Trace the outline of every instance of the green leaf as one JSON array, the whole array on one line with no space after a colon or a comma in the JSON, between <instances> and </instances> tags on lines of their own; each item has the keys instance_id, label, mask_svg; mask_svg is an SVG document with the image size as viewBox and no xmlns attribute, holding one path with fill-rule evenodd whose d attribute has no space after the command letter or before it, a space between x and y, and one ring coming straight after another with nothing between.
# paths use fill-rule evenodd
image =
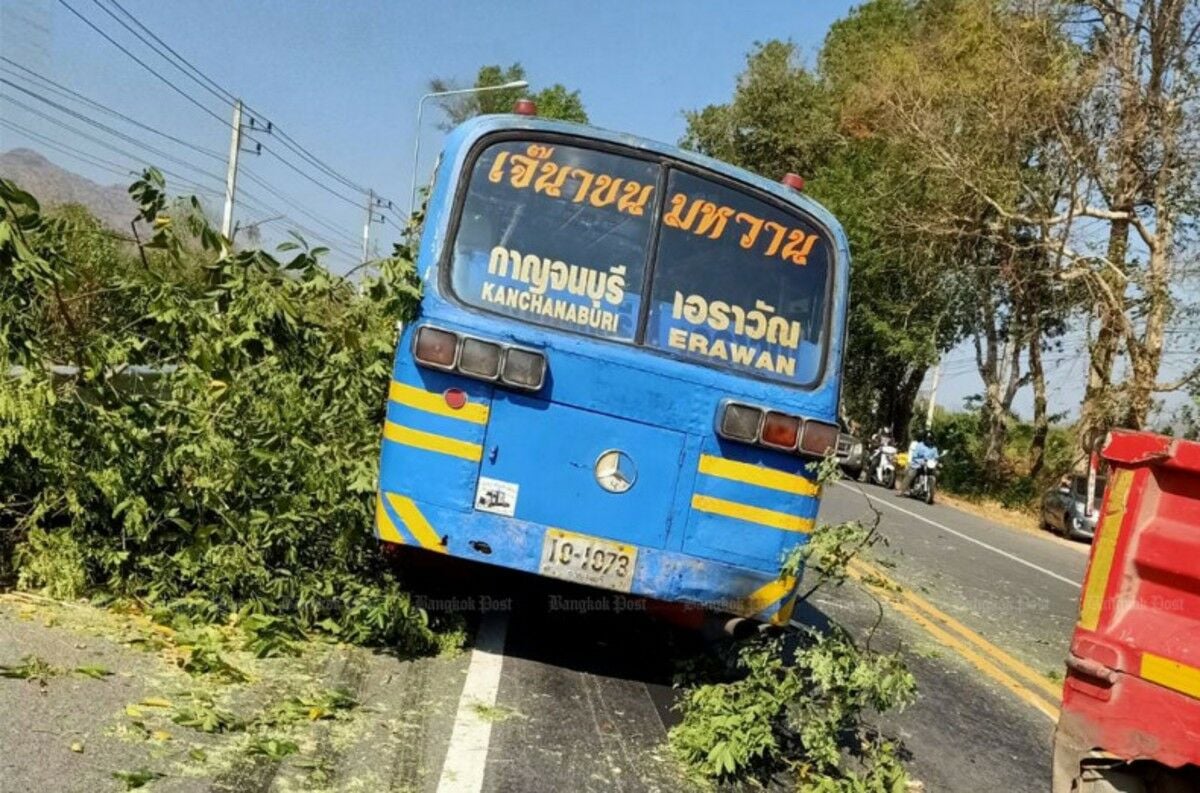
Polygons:
<instances>
[{"instance_id":1,"label":"green leaf","mask_svg":"<svg viewBox=\"0 0 1200 793\"><path fill-rule=\"evenodd\" d=\"M134 771L121 771L113 772L112 776L125 784L125 790L139 789L153 781L163 778L166 774L142 768Z\"/></svg>"},{"instance_id":2,"label":"green leaf","mask_svg":"<svg viewBox=\"0 0 1200 793\"><path fill-rule=\"evenodd\" d=\"M96 679L101 679L113 675L112 671L104 667L96 665L91 665L87 666L76 667L74 671L79 674Z\"/></svg>"}]
</instances>

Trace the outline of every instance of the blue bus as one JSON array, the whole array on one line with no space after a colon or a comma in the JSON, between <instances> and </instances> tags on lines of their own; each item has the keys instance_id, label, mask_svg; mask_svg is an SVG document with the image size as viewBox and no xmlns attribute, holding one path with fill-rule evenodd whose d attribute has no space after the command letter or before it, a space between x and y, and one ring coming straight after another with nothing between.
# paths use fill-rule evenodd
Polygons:
<instances>
[{"instance_id":1,"label":"blue bus","mask_svg":"<svg viewBox=\"0 0 1200 793\"><path fill-rule=\"evenodd\" d=\"M436 170L417 264L424 288L418 319L400 329L382 442L375 529L380 540L620 592L781 624L789 620L798 581L781 573L781 561L812 531L821 495L810 463L835 449L850 258L843 230L826 210L800 193L799 176L778 183L698 154L625 134L516 114L476 117L450 132Z\"/></svg>"}]
</instances>

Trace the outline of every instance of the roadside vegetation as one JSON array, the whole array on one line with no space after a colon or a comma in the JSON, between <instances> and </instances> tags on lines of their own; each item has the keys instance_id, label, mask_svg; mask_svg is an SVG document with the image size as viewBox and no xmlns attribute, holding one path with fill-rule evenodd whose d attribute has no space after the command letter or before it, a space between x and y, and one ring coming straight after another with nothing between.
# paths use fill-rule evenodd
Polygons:
<instances>
[{"instance_id":1,"label":"roadside vegetation","mask_svg":"<svg viewBox=\"0 0 1200 793\"><path fill-rule=\"evenodd\" d=\"M950 493L972 500L985 500L997 503L1007 509L1035 513L1042 492L1055 484L1063 474L1071 471L1076 460L1078 447L1074 426L1049 426L1041 451L1035 454L1034 445L1037 429L1032 423L1011 416L998 464L989 470L984 463L986 456L986 435L979 412L966 410L954 411L937 409L932 426L940 451L944 454L937 484ZM1031 463L1038 457L1043 461L1036 470Z\"/></svg>"},{"instance_id":2,"label":"roadside vegetation","mask_svg":"<svg viewBox=\"0 0 1200 793\"><path fill-rule=\"evenodd\" d=\"M378 263L377 275L357 284L330 274L321 262L324 251L296 238L273 253L233 249L214 231L195 200L170 200L160 173L149 169L129 190L140 208L138 227L152 229L150 239L129 240L102 227L79 206L43 213L35 199L7 181L0 182L0 348L6 351L0 386L0 571L6 581L62 598L96 595L129 599L160 615L215 625L237 618L263 655L279 654L304 633L319 632L353 643L386 644L412 654L435 652L442 639L384 564L370 536L379 438L397 319L411 314L419 292L404 252Z\"/></svg>"},{"instance_id":3,"label":"roadside vegetation","mask_svg":"<svg viewBox=\"0 0 1200 793\"><path fill-rule=\"evenodd\" d=\"M807 192L831 209L845 226L852 254L849 348L845 360L844 410L863 437L888 426L906 443L915 418L916 396L930 369L952 349L966 349L984 386L963 414L938 419L957 455L947 461L947 487L1027 505L1042 484L1085 462L1111 427L1194 431L1199 386L1200 243L1196 225L1200 185L1200 9L1196 1L1115 3L1098 0L867 0L832 25L814 60L788 41L766 41L750 52L729 101L688 112L685 145L776 179L789 170L805 176ZM1075 423L1066 424L1051 399L1059 389L1082 394ZM1155 418L1156 400L1190 390L1192 407ZM1029 423L1014 419L1013 402L1022 390L1033 398Z\"/></svg>"},{"instance_id":4,"label":"roadside vegetation","mask_svg":"<svg viewBox=\"0 0 1200 793\"><path fill-rule=\"evenodd\" d=\"M725 647L723 652L694 660L680 675L682 721L668 733L672 752L694 776L704 780L745 783L758 787L781 784L812 793L903 793L911 781L903 765L899 747L876 727L878 715L910 705L917 695L916 680L907 669L899 649L887 652L872 647L872 635L858 642L835 623L825 627L811 626L785 636L764 635ZM784 561L785 574L804 573L799 600L804 601L823 588L842 586L848 579L850 563L879 541L875 527L856 522L818 525L809 542ZM839 476L835 460L826 460L818 478L829 487Z\"/></svg>"}]
</instances>

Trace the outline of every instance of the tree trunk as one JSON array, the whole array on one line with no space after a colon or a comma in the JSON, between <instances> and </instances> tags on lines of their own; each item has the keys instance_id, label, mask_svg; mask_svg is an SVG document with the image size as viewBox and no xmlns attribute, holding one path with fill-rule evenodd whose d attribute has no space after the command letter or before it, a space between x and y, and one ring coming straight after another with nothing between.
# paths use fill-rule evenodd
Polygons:
<instances>
[{"instance_id":1,"label":"tree trunk","mask_svg":"<svg viewBox=\"0 0 1200 793\"><path fill-rule=\"evenodd\" d=\"M1002 341L998 354L990 353L988 357L994 364L992 370L984 375L986 388L984 405L985 439L984 466L986 475L995 479L1000 475L1004 460L1004 451L1007 438L1008 422L1013 401L1022 381L1020 373L1020 354L1023 347L1016 336ZM1016 328L1009 328L1010 333L1016 332Z\"/></svg>"},{"instance_id":2,"label":"tree trunk","mask_svg":"<svg viewBox=\"0 0 1200 793\"><path fill-rule=\"evenodd\" d=\"M1081 407L1078 438L1083 461L1098 449L1113 419L1112 373L1123 334L1122 318L1127 310L1125 273L1131 223L1124 219L1113 219L1110 225L1106 256L1111 266L1103 268L1098 275L1102 287L1094 297L1099 327L1096 339L1089 349L1088 381ZM1122 10L1109 5L1097 3L1108 37L1106 46L1109 66L1113 69L1119 84L1116 124L1108 157L1116 177L1108 203L1113 212L1130 213L1134 212L1138 185L1138 148L1142 134L1139 108L1141 91L1136 78L1136 32Z\"/></svg>"},{"instance_id":3,"label":"tree trunk","mask_svg":"<svg viewBox=\"0 0 1200 793\"><path fill-rule=\"evenodd\" d=\"M1033 410L1033 421L1034 429L1031 441L1029 477L1035 480L1040 474L1045 464L1045 450L1049 427L1044 366L1042 358L1042 335L1040 326L1035 318L1032 324L1028 350L1029 370L1034 395Z\"/></svg>"},{"instance_id":4,"label":"tree trunk","mask_svg":"<svg viewBox=\"0 0 1200 793\"><path fill-rule=\"evenodd\" d=\"M1176 49L1184 37L1182 22L1186 3L1181 0L1168 0L1155 7L1151 21L1148 72L1144 102L1144 125L1157 144L1159 159L1158 167L1149 171L1153 225L1138 227L1149 252L1144 282L1142 304L1145 316L1141 337L1127 341L1132 374L1127 390L1129 397L1124 423L1132 429L1142 429L1146 424L1156 390L1165 337L1165 328L1173 303L1171 285L1175 247L1175 225L1180 205L1178 167L1187 155L1180 151L1180 134L1186 109L1178 95L1170 92L1178 90L1178 75L1174 81L1168 76L1178 58ZM1195 36L1198 27L1189 34Z\"/></svg>"},{"instance_id":5,"label":"tree trunk","mask_svg":"<svg viewBox=\"0 0 1200 793\"><path fill-rule=\"evenodd\" d=\"M1132 429L1142 429L1146 424L1151 407L1160 367L1165 336L1165 327L1172 299L1168 286L1171 273L1170 255L1174 228L1174 211L1161 203L1158 209L1155 236L1149 258L1145 302L1147 306L1144 330L1141 339L1130 342L1131 375L1128 388L1129 400L1123 424Z\"/></svg>"},{"instance_id":6,"label":"tree trunk","mask_svg":"<svg viewBox=\"0 0 1200 793\"><path fill-rule=\"evenodd\" d=\"M890 400L889 408L888 421L896 437L898 445L906 445L909 440L909 429L914 412L914 405L917 394L926 374L927 367L918 367L908 371L898 382Z\"/></svg>"}]
</instances>

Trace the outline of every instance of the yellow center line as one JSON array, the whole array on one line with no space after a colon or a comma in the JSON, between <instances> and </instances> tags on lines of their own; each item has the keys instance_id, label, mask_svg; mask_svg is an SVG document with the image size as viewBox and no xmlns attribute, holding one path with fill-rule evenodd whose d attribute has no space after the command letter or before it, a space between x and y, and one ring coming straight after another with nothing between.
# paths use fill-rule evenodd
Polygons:
<instances>
[{"instance_id":1,"label":"yellow center line","mask_svg":"<svg viewBox=\"0 0 1200 793\"><path fill-rule=\"evenodd\" d=\"M888 587L893 587L900 590L881 589L893 607L913 621L939 642L951 649L990 678L1045 715L1053 721L1057 722L1059 691L1050 681L968 628L942 612L927 601L901 587L872 565L856 559L849 566L849 574L859 582L871 577L878 578ZM1019 675L1034 684L1033 688L1017 679Z\"/></svg>"},{"instance_id":2,"label":"yellow center line","mask_svg":"<svg viewBox=\"0 0 1200 793\"><path fill-rule=\"evenodd\" d=\"M887 576L876 566L862 560L855 560L852 564L860 565L867 573L880 579L895 590L895 594L902 598L934 620L957 634L994 658L1011 672L1037 687L1045 695L1057 702L1061 697L1061 689L1043 675L986 639L962 623L950 616L910 589L902 586Z\"/></svg>"}]
</instances>

